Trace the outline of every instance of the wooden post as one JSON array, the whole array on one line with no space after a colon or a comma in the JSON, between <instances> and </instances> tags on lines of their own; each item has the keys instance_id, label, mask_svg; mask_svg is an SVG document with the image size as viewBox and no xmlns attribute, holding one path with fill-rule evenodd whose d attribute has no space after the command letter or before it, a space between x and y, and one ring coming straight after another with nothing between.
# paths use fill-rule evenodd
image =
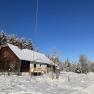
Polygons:
<instances>
[{"instance_id":1,"label":"wooden post","mask_svg":"<svg viewBox=\"0 0 94 94\"><path fill-rule=\"evenodd\" d=\"M53 66L51 64L51 68L52 76L52 81L54 78L54 73Z\"/></svg>"},{"instance_id":2,"label":"wooden post","mask_svg":"<svg viewBox=\"0 0 94 94\"><path fill-rule=\"evenodd\" d=\"M19 66L18 75L21 75L21 71L20 73L21 69L21 61L20 59Z\"/></svg>"},{"instance_id":3,"label":"wooden post","mask_svg":"<svg viewBox=\"0 0 94 94\"><path fill-rule=\"evenodd\" d=\"M32 69L31 64L31 60L30 63L30 68L29 72L30 76L32 75L31 72L32 74L31 69Z\"/></svg>"}]
</instances>

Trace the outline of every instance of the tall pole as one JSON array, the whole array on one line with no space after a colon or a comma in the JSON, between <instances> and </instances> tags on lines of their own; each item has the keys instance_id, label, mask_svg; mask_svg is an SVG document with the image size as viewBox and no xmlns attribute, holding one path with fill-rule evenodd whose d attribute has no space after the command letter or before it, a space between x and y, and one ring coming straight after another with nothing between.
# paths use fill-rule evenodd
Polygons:
<instances>
[{"instance_id":1,"label":"tall pole","mask_svg":"<svg viewBox=\"0 0 94 94\"><path fill-rule=\"evenodd\" d=\"M39 1L38 0L36 0L36 13L35 13L35 31L34 31L34 39L35 39L35 35L36 35L38 29L38 7L39 7ZM33 53L33 64L36 62L34 61L34 51L32 52ZM31 71L30 71L30 74L31 74ZM31 70L31 69L30 69Z\"/></svg>"}]
</instances>

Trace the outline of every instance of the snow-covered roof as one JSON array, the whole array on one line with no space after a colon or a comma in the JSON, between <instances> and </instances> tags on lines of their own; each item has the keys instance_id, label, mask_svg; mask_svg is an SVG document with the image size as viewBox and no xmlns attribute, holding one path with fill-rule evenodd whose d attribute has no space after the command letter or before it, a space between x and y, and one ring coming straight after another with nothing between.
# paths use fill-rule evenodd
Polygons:
<instances>
[{"instance_id":1,"label":"snow-covered roof","mask_svg":"<svg viewBox=\"0 0 94 94\"><path fill-rule=\"evenodd\" d=\"M26 49L21 49L18 47L11 44L7 43L8 46L20 60L33 61L38 63L51 64L53 65L53 62L47 57L43 54L41 53L30 50Z\"/></svg>"}]
</instances>

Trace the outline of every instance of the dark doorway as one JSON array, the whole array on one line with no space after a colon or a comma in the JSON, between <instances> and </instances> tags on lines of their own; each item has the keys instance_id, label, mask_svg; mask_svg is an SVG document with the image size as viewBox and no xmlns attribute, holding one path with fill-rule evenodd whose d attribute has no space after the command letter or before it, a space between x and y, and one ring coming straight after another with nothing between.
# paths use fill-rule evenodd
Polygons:
<instances>
[{"instance_id":1,"label":"dark doorway","mask_svg":"<svg viewBox=\"0 0 94 94\"><path fill-rule=\"evenodd\" d=\"M36 64L34 64L34 68L36 68Z\"/></svg>"},{"instance_id":2,"label":"dark doorway","mask_svg":"<svg viewBox=\"0 0 94 94\"><path fill-rule=\"evenodd\" d=\"M29 72L30 70L30 62L28 61L21 61L21 70L19 71L24 72Z\"/></svg>"}]
</instances>

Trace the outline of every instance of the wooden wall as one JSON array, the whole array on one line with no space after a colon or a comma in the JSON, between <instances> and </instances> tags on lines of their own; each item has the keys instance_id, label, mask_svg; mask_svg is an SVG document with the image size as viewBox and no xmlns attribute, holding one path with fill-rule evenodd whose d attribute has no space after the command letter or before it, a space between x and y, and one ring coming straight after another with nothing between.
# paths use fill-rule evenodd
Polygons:
<instances>
[{"instance_id":1,"label":"wooden wall","mask_svg":"<svg viewBox=\"0 0 94 94\"><path fill-rule=\"evenodd\" d=\"M19 70L19 65L20 61L15 54L11 51L9 47L2 47L0 50L0 71L4 71L5 72L10 71L11 72L15 72Z\"/></svg>"}]
</instances>

